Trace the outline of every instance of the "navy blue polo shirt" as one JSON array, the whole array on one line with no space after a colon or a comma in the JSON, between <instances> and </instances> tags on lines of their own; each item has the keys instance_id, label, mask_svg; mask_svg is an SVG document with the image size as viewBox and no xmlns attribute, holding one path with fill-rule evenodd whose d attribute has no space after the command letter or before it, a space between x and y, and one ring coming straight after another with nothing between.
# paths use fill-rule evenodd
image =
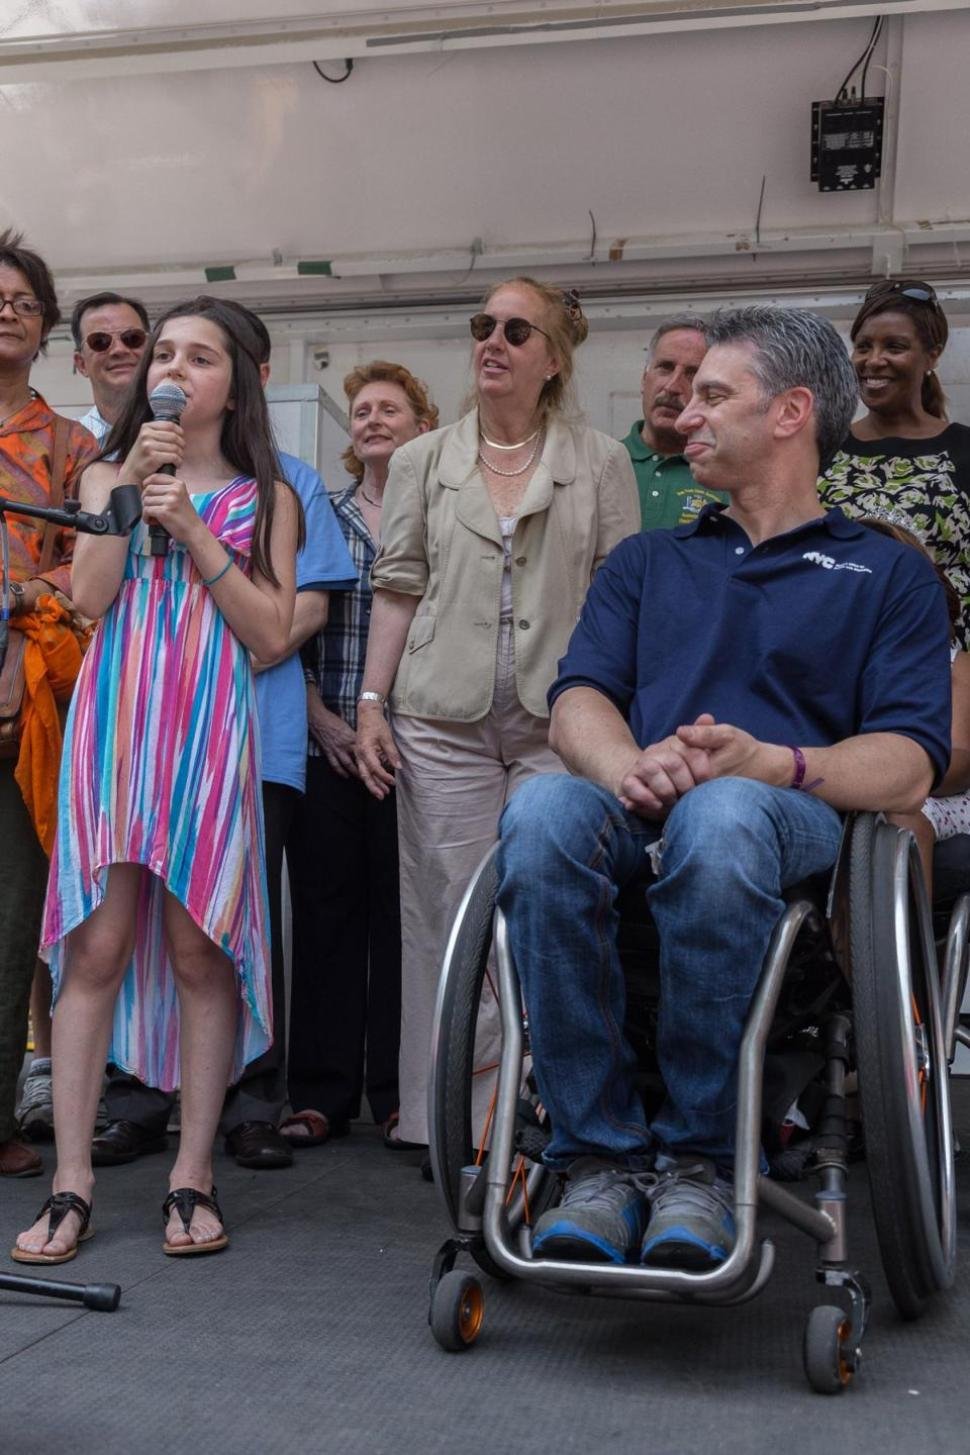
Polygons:
<instances>
[{"instance_id":1,"label":"navy blue polo shirt","mask_svg":"<svg viewBox=\"0 0 970 1455\"><path fill-rule=\"evenodd\" d=\"M625 716L640 747L659 741L706 711L766 742L826 747L861 733L894 732L913 738L930 754L937 780L947 769L950 753L950 628L943 591L930 561L921 553L846 518L839 509L753 547L745 532L716 505L709 505L691 524L630 536L613 550L595 577L549 696L550 705L568 688L587 685L605 694Z\"/></svg>"}]
</instances>

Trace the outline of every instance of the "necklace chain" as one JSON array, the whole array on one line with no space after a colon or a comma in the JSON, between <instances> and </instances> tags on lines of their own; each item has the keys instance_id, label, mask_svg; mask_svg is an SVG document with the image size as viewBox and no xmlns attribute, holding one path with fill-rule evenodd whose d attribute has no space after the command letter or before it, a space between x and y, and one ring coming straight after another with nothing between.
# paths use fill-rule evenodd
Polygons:
<instances>
[{"instance_id":1,"label":"necklace chain","mask_svg":"<svg viewBox=\"0 0 970 1455\"><path fill-rule=\"evenodd\" d=\"M373 507L379 509L382 505L382 501L378 500L373 500L364 490L362 486L359 487L359 492L363 499Z\"/></svg>"},{"instance_id":2,"label":"necklace chain","mask_svg":"<svg viewBox=\"0 0 970 1455\"><path fill-rule=\"evenodd\" d=\"M512 451L521 448L535 440L540 431L541 426L525 439L517 443L511 444L503 444L492 440L485 435L484 431L480 430L480 438L489 448L501 451Z\"/></svg>"},{"instance_id":3,"label":"necklace chain","mask_svg":"<svg viewBox=\"0 0 970 1455\"><path fill-rule=\"evenodd\" d=\"M529 457L524 464L515 469L510 470L501 468L488 460L480 447L478 454L479 460L491 471L497 475L508 478L512 478L520 475L529 469L537 457L542 441L541 433L537 431L537 438Z\"/></svg>"}]
</instances>

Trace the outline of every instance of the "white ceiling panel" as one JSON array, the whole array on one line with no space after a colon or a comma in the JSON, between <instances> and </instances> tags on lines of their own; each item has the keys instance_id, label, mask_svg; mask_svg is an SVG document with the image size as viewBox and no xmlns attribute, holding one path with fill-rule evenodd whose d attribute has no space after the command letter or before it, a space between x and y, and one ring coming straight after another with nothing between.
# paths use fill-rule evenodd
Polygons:
<instances>
[{"instance_id":1,"label":"white ceiling panel","mask_svg":"<svg viewBox=\"0 0 970 1455\"><path fill-rule=\"evenodd\" d=\"M158 297L199 286L204 265L237 267L237 281L294 304L364 290L387 291L423 274L423 289L470 289L489 268L547 267L597 280L670 286L715 277L742 287L772 274L817 277L828 267L862 275L883 248L899 260L931 242L962 273L961 247L970 230L970 92L961 75L970 46L970 14L964 9L891 21L875 56L868 84L900 107L898 171L879 192L821 195L808 178L810 102L831 96L865 43L871 21L858 19L546 46L364 58L344 85L327 85L307 63L0 86L0 222L15 222L53 260L70 292L109 275ZM40 22L65 30L114 26L133 7L106 0L42 5L6 0L14 12L8 35ZM206 2L206 18L286 19L290 4ZM138 0L145 23L164 10L171 24L189 7ZM335 278L296 277L300 260L330 260ZM456 12L476 7L387 5L381 13ZM306 1L316 15L348 8Z\"/></svg>"}]
</instances>

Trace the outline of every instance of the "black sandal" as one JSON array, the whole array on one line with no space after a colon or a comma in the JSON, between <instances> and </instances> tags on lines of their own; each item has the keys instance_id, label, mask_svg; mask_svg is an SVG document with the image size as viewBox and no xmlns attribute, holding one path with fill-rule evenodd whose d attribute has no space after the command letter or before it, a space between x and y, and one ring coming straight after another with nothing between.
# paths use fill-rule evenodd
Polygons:
<instances>
[{"instance_id":1,"label":"black sandal","mask_svg":"<svg viewBox=\"0 0 970 1455\"><path fill-rule=\"evenodd\" d=\"M15 1246L10 1250L10 1257L20 1263L49 1265L65 1263L75 1258L80 1244L95 1235L90 1223L93 1206L73 1191L53 1193L45 1202L34 1221L49 1214L48 1243L55 1235L58 1228L68 1214L73 1212L80 1217L80 1226L75 1245L66 1252L59 1254L49 1254L27 1251Z\"/></svg>"},{"instance_id":2,"label":"black sandal","mask_svg":"<svg viewBox=\"0 0 970 1455\"><path fill-rule=\"evenodd\" d=\"M190 1229L193 1214L197 1207L202 1207L212 1212L224 1223L223 1214L216 1200L216 1189L213 1185L211 1196L191 1187L180 1188L170 1192L162 1205L163 1221L166 1226L173 1208L177 1211L187 1235L191 1236ZM178 1245L170 1244L167 1240L163 1244L163 1252L170 1256L184 1256L216 1253L229 1245L228 1237L224 1232L219 1236L207 1241Z\"/></svg>"}]
</instances>

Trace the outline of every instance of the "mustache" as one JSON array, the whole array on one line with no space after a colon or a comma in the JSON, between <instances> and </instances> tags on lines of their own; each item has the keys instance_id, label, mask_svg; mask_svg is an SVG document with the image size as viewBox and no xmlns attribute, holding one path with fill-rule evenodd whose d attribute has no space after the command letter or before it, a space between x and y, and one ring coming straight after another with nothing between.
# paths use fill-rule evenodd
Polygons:
<instances>
[{"instance_id":1,"label":"mustache","mask_svg":"<svg viewBox=\"0 0 970 1455\"><path fill-rule=\"evenodd\" d=\"M653 408L662 407L675 408L681 413L685 407L685 401L678 396L662 392L655 397Z\"/></svg>"}]
</instances>

